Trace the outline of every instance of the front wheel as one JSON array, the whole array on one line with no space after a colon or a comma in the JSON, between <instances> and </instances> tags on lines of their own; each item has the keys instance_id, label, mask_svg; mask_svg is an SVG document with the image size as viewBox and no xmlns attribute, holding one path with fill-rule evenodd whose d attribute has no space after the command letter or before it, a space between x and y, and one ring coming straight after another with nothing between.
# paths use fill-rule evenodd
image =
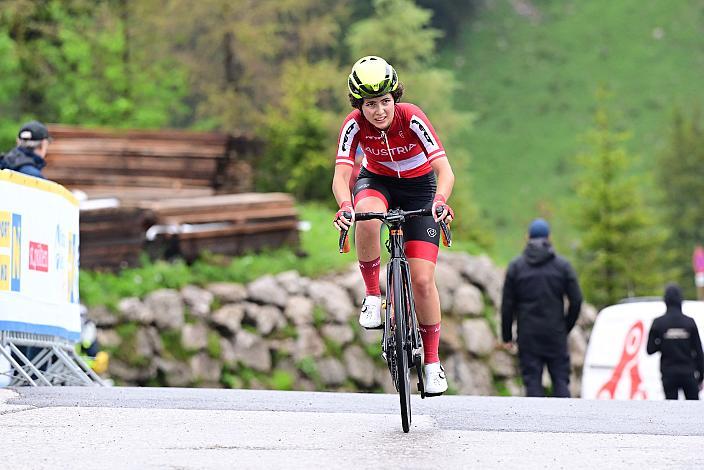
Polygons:
<instances>
[{"instance_id":1,"label":"front wheel","mask_svg":"<svg viewBox=\"0 0 704 470\"><path fill-rule=\"evenodd\" d=\"M409 432L411 421L411 402L410 383L409 360L408 348L410 347L406 333L406 324L408 300L404 294L402 287L402 280L400 263L394 262L392 265L392 290L394 319L393 324L394 330L397 382L400 401L402 424L404 432Z\"/></svg>"}]
</instances>

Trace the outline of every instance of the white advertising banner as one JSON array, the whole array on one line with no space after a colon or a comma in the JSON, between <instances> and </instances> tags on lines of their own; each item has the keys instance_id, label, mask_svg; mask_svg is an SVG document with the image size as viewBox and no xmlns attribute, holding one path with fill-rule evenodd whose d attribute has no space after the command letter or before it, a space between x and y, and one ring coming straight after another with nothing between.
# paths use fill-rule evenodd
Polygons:
<instances>
[{"instance_id":1,"label":"white advertising banner","mask_svg":"<svg viewBox=\"0 0 704 470\"><path fill-rule=\"evenodd\" d=\"M0 330L59 336L74 341L80 338L80 318L78 284L79 213L78 202L69 191L56 183L27 176L8 170L1 170L0 175Z\"/></svg>"},{"instance_id":2,"label":"white advertising banner","mask_svg":"<svg viewBox=\"0 0 704 470\"><path fill-rule=\"evenodd\" d=\"M599 313L591 333L583 369L581 397L589 399L661 400L665 398L661 382L660 363L660 352L648 356L646 349L649 332L654 319L664 313L666 309L664 302L658 301L644 301L619 304L607 307ZM683 312L695 320L701 337L704 330L704 302L694 301L684 301Z\"/></svg>"}]
</instances>

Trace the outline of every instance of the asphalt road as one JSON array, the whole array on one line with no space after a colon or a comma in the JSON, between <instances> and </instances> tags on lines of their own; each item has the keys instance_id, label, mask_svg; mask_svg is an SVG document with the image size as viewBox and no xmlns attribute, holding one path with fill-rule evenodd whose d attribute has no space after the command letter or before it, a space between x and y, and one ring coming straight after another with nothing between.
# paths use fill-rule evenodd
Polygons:
<instances>
[{"instance_id":1,"label":"asphalt road","mask_svg":"<svg viewBox=\"0 0 704 470\"><path fill-rule=\"evenodd\" d=\"M192 389L54 387L0 390L0 468L159 468L182 469L219 468L373 468L591 468L704 468L704 404L700 402L642 402L452 396L425 399L413 396L413 421L410 434L402 433L396 395Z\"/></svg>"}]
</instances>

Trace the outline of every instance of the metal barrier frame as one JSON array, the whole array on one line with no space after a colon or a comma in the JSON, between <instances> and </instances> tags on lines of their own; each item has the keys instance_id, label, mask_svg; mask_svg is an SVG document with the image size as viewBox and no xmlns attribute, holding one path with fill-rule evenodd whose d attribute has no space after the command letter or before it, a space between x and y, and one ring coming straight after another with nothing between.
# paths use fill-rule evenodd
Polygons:
<instances>
[{"instance_id":1,"label":"metal barrier frame","mask_svg":"<svg viewBox=\"0 0 704 470\"><path fill-rule=\"evenodd\" d=\"M53 386L57 385L88 386L106 386L105 382L91 369L75 351L75 344L61 337L20 332L0 331L0 355L6 358L10 364L10 370L2 375L6 375L11 378L9 386ZM30 361L17 346L39 347L39 352ZM10 352L6 351L8 347Z\"/></svg>"}]
</instances>

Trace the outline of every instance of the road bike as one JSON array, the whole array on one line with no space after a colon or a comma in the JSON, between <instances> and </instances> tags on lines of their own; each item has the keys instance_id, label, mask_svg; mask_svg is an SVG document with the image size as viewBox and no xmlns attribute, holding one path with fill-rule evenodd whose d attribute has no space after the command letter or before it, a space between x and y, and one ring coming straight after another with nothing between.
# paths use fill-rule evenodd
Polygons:
<instances>
[{"instance_id":1,"label":"road bike","mask_svg":"<svg viewBox=\"0 0 704 470\"><path fill-rule=\"evenodd\" d=\"M423 363L423 345L418 326L413 296L410 267L404 252L402 224L409 218L424 216L432 216L431 209L410 210L393 209L386 212L367 212L355 214L355 221L370 220L375 219L380 220L389 228L389 237L386 246L390 254L390 259L387 265L387 280L385 318L382 339L382 356L387 363L395 387L400 397L401 418L403 431L409 432L411 422L410 377L410 368L414 366L418 377L417 389L423 399L426 395L422 371ZM449 247L451 243L451 232L446 223L440 221L441 236L444 245ZM342 230L339 239L339 253L349 252L348 230ZM351 214L346 213L344 217L351 218ZM441 208L438 215L443 212Z\"/></svg>"}]
</instances>

